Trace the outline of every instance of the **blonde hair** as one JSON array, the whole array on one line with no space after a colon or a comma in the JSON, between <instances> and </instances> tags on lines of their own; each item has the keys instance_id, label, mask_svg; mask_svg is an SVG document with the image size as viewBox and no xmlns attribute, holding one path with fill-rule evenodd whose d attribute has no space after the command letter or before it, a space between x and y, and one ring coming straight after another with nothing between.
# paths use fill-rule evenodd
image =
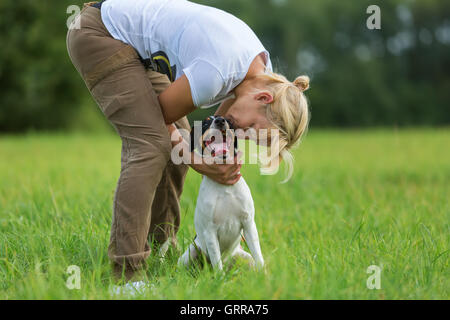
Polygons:
<instances>
[{"instance_id":1,"label":"blonde hair","mask_svg":"<svg viewBox=\"0 0 450 320\"><path fill-rule=\"evenodd\" d=\"M282 183L287 182L291 177L293 173L293 156L289 150L299 144L303 135L306 131L308 126L309 118L308 102L303 92L308 89L310 80L308 76L299 76L292 82L288 81L285 76L271 72L267 72L256 77L264 81L266 89L273 95L273 102L267 105L266 110L267 118L278 131L278 136L275 140L275 145L268 148L268 158L261 159L261 174L272 174L277 171L281 157L285 161L286 169L286 177Z\"/></svg>"}]
</instances>

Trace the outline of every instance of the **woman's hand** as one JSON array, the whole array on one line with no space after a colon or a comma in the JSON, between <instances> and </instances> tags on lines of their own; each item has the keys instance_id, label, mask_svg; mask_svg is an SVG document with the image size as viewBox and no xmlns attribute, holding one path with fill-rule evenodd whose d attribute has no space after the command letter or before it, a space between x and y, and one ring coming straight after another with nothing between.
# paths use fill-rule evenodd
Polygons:
<instances>
[{"instance_id":1,"label":"woman's hand","mask_svg":"<svg viewBox=\"0 0 450 320\"><path fill-rule=\"evenodd\" d=\"M204 159L197 155L194 155L193 158L197 157L201 159L192 162L190 166L196 171L200 173L221 184L228 185L233 185L238 182L241 177L240 170L242 166L242 163L240 163L241 152L238 152L234 159L233 163L229 164L227 163L219 164L213 163L209 163L212 161L203 161ZM199 162L199 160L202 160L202 163L197 164L194 162Z\"/></svg>"},{"instance_id":2,"label":"woman's hand","mask_svg":"<svg viewBox=\"0 0 450 320\"><path fill-rule=\"evenodd\" d=\"M224 161L225 163L221 164L214 163L214 159L210 158L206 159L192 152L181 152L180 156L182 157L184 163L188 163L194 170L203 175L207 176L218 183L226 185L233 185L238 182L241 176L240 171L242 164L240 158L243 152L238 152L235 156L232 163L227 163L228 161ZM166 126L167 127L172 143L172 147L175 147L176 145L181 143L186 145L179 150L189 150L189 145L183 138L177 129L175 125L171 124Z\"/></svg>"}]
</instances>

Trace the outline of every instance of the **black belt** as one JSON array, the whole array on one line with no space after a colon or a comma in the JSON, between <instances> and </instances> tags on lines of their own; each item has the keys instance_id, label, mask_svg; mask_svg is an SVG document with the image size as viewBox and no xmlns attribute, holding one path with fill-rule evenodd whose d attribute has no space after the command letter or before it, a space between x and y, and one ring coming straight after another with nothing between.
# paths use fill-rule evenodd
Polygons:
<instances>
[{"instance_id":1,"label":"black belt","mask_svg":"<svg viewBox=\"0 0 450 320\"><path fill-rule=\"evenodd\" d=\"M102 1L92 4L91 6L96 8L101 9L103 2L107 1L106 0L102 0Z\"/></svg>"}]
</instances>

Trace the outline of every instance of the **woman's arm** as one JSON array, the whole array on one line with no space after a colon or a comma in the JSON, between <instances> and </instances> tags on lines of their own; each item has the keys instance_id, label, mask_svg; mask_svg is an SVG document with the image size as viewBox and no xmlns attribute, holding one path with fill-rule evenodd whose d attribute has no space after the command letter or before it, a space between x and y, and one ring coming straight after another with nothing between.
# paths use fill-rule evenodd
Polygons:
<instances>
[{"instance_id":1,"label":"woman's arm","mask_svg":"<svg viewBox=\"0 0 450 320\"><path fill-rule=\"evenodd\" d=\"M185 116L195 110L195 108L192 97L189 82L186 76L183 75L173 83L159 95L159 101L163 114L166 124L171 124Z\"/></svg>"},{"instance_id":2,"label":"woman's arm","mask_svg":"<svg viewBox=\"0 0 450 320\"><path fill-rule=\"evenodd\" d=\"M187 144L180 150L190 150L189 145L183 138L176 127L173 123L196 109L193 102L189 83L187 77L184 75L173 83L159 95L159 101L163 114L172 142L172 148L181 143ZM241 177L240 172L242 164L239 163L239 154L235 156L233 164L215 164L217 163L208 164L200 157L193 152L187 152L179 155L183 157L183 162L189 164L193 169L201 174L205 175L219 183L229 185L237 183Z\"/></svg>"}]
</instances>

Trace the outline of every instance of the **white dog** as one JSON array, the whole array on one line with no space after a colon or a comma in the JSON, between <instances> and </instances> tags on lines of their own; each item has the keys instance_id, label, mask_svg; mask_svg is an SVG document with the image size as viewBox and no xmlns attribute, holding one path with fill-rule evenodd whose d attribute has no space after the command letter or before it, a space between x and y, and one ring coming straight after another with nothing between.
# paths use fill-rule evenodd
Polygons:
<instances>
[{"instance_id":1,"label":"white dog","mask_svg":"<svg viewBox=\"0 0 450 320\"><path fill-rule=\"evenodd\" d=\"M223 261L231 257L240 257L248 260L258 268L262 268L264 264L257 231L254 219L255 213L254 205L250 190L243 177L234 185L230 186L220 184L203 175L203 177L198 196L194 220L197 235L194 241L179 259L178 265L187 265L204 254L215 269L223 270ZM213 157L227 157L232 147L237 148L237 141L230 123L222 117L208 117L202 124L201 134L195 134L193 129L191 133L191 150L197 149L203 155L209 154ZM242 249L240 245L242 234L251 252L251 255Z\"/></svg>"}]
</instances>

